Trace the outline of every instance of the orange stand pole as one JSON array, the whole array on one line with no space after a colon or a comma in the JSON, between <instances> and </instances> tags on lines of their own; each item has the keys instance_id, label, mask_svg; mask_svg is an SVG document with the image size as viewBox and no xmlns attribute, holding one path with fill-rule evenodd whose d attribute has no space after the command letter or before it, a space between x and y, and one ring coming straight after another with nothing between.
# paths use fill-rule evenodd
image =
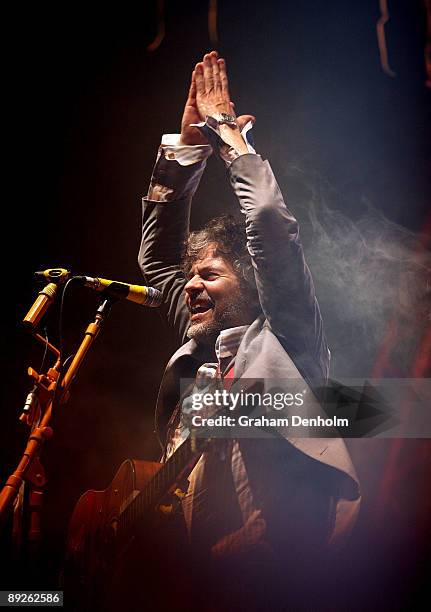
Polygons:
<instances>
[{"instance_id":1,"label":"orange stand pole","mask_svg":"<svg viewBox=\"0 0 431 612\"><path fill-rule=\"evenodd\" d=\"M67 402L69 389L81 366L89 349L99 333L104 320L109 312L113 300L109 298L102 301L97 310L94 321L89 324L86 330L82 341L60 384L58 392L57 387L60 376L60 352L52 345L48 345L49 349L57 355L57 360L54 366L48 370L47 374L39 375L33 368L29 368L29 374L35 383L35 388L29 396L35 396L39 402L41 410L40 417L35 416L35 411L32 399L28 400L19 420L27 422L32 428L24 453L16 469L9 477L0 493L0 527L4 524L24 481L30 482L34 489L31 493L31 507L40 513L42 490L46 480L43 468L39 461L38 456L45 441L53 435L53 431L49 424L51 420L53 405ZM41 301L45 310L45 304L52 299L44 290L39 295L35 302L36 306L31 308L29 313L37 313L37 321L41 319L40 312ZM31 516L31 537L37 540L38 516ZM37 339L45 343L44 339L35 333ZM28 314L25 320L28 322L30 318Z\"/></svg>"}]
</instances>

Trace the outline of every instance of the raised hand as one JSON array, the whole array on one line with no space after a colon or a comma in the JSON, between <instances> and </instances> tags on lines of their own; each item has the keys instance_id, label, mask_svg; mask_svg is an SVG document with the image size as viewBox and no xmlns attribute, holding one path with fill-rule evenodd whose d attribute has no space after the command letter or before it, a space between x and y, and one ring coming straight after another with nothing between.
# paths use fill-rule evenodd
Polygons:
<instances>
[{"instance_id":1,"label":"raised hand","mask_svg":"<svg viewBox=\"0 0 431 612\"><path fill-rule=\"evenodd\" d=\"M215 50L210 53L205 55L202 62L197 63L195 69L196 88L197 94L196 98L198 111L202 121L207 116L212 116L218 113L223 113L232 114L233 109L231 103L228 85L225 63L223 59L218 59L218 55Z\"/></svg>"},{"instance_id":2,"label":"raised hand","mask_svg":"<svg viewBox=\"0 0 431 612\"><path fill-rule=\"evenodd\" d=\"M219 58L216 50L204 55L203 61L196 64L195 69L192 74L190 87L182 118L180 144L187 145L195 145L208 144L207 140L199 129L190 125L205 121L207 116L212 116L222 113L235 117L234 105L230 98L226 64L224 58ZM220 129L224 140L241 153L249 152L239 131L223 124ZM241 130L248 121L256 122L252 115L240 115L235 121Z\"/></svg>"},{"instance_id":3,"label":"raised hand","mask_svg":"<svg viewBox=\"0 0 431 612\"><path fill-rule=\"evenodd\" d=\"M206 116L213 116L219 113L225 113L235 117L234 105L230 97L228 80L225 59L219 58L216 50L210 53L205 55L202 62L197 63L194 70L196 85L196 105L201 120L205 120ZM241 129L250 119L253 123L256 119L251 115L242 115L236 119L238 125Z\"/></svg>"},{"instance_id":4,"label":"raised hand","mask_svg":"<svg viewBox=\"0 0 431 612\"><path fill-rule=\"evenodd\" d=\"M196 90L195 71L193 71L192 75L190 88L184 110L181 125L181 135L179 144L188 145L195 145L208 144L207 140L199 129L195 127L190 127L190 124L195 124L200 122L200 116L196 104Z\"/></svg>"}]
</instances>

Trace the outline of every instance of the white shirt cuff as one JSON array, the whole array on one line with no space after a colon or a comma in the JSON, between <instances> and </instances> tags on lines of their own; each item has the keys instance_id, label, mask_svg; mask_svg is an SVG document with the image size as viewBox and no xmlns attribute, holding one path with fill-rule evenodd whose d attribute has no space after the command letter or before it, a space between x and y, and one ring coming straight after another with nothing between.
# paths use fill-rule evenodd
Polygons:
<instances>
[{"instance_id":1,"label":"white shirt cuff","mask_svg":"<svg viewBox=\"0 0 431 612\"><path fill-rule=\"evenodd\" d=\"M207 159L212 153L212 147L209 145L179 145L180 134L163 134L161 143L158 154L158 160L162 152L166 160L176 160L181 166L187 166Z\"/></svg>"}]
</instances>

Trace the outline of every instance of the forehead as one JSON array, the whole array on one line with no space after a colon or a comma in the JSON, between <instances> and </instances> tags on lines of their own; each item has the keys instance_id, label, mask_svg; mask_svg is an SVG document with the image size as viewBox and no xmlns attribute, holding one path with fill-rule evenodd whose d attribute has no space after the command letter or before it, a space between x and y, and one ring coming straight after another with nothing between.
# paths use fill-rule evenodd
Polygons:
<instances>
[{"instance_id":1,"label":"forehead","mask_svg":"<svg viewBox=\"0 0 431 612\"><path fill-rule=\"evenodd\" d=\"M208 247L204 248L192 264L190 271L191 274L195 274L201 270L207 268L214 268L220 271L227 272L234 272L233 268L229 261L220 254L218 253L215 245L208 245Z\"/></svg>"}]
</instances>

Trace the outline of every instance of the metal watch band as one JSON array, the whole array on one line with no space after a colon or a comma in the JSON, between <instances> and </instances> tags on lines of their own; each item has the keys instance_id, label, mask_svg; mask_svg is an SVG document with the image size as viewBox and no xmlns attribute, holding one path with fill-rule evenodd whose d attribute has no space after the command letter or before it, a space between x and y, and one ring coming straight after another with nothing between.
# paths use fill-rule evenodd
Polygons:
<instances>
[{"instance_id":1,"label":"metal watch band","mask_svg":"<svg viewBox=\"0 0 431 612\"><path fill-rule=\"evenodd\" d=\"M236 129L238 128L235 116L231 115L227 113L217 113L213 115L206 117L206 123L214 129L219 126L224 124Z\"/></svg>"}]
</instances>

